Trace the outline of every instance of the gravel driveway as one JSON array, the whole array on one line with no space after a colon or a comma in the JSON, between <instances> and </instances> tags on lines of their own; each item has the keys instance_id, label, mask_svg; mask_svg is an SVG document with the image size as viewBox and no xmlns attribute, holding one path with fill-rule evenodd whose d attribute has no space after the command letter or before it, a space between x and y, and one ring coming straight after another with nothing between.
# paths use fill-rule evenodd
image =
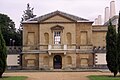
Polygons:
<instances>
[{"instance_id":1,"label":"gravel driveway","mask_svg":"<svg viewBox=\"0 0 120 80\"><path fill-rule=\"evenodd\" d=\"M7 72L6 74L5 72L3 76L28 76L28 79L26 80L90 80L85 76L94 75L111 75L113 74L106 72L108 73L102 72Z\"/></svg>"}]
</instances>

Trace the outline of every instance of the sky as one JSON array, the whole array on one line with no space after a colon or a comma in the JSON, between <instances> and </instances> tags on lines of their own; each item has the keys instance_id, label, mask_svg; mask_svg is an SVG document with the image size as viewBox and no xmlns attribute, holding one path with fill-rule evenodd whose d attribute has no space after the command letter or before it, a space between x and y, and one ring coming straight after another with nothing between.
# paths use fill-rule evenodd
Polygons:
<instances>
[{"instance_id":1,"label":"sky","mask_svg":"<svg viewBox=\"0 0 120 80\"><path fill-rule=\"evenodd\" d=\"M23 11L26 10L27 4L28 2L30 5L30 7L34 8L33 13L38 16L40 16L57 10L71 14L87 19L92 20L90 21L95 21L93 20L99 16L97 15L102 15L102 18L104 18L104 13L105 7L110 7L110 3L111 1L115 1L116 7L115 5L116 9L116 14L118 14L120 9L120 0L0 0L0 13L8 15L15 23L15 27L18 28L19 28L19 26L21 19L22 15L24 14Z\"/></svg>"}]
</instances>

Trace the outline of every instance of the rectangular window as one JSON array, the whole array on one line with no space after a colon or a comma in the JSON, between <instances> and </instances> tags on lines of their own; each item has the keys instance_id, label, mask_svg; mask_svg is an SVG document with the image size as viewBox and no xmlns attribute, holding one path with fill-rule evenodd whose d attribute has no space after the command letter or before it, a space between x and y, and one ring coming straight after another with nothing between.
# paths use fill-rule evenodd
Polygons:
<instances>
[{"instance_id":1,"label":"rectangular window","mask_svg":"<svg viewBox=\"0 0 120 80\"><path fill-rule=\"evenodd\" d=\"M61 34L60 36L61 32L59 31L55 31L54 34L54 44L61 44Z\"/></svg>"}]
</instances>

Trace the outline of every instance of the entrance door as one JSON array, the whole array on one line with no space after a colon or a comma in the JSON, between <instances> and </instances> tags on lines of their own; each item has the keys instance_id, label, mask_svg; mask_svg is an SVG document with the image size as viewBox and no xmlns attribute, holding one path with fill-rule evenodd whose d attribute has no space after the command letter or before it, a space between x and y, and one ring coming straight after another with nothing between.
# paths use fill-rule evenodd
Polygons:
<instances>
[{"instance_id":1,"label":"entrance door","mask_svg":"<svg viewBox=\"0 0 120 80\"><path fill-rule=\"evenodd\" d=\"M61 69L62 67L62 57L59 55L55 55L53 59L53 63L54 69Z\"/></svg>"}]
</instances>

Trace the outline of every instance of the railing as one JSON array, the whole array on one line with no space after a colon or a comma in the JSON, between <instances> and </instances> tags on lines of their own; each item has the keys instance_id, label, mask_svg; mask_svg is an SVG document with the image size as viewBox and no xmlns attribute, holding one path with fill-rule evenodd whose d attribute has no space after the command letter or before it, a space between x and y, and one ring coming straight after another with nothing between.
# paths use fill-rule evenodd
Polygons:
<instances>
[{"instance_id":1,"label":"railing","mask_svg":"<svg viewBox=\"0 0 120 80\"><path fill-rule=\"evenodd\" d=\"M67 45L67 49L70 50L75 50L76 49L76 45Z\"/></svg>"},{"instance_id":2,"label":"railing","mask_svg":"<svg viewBox=\"0 0 120 80\"><path fill-rule=\"evenodd\" d=\"M23 46L23 50L25 51L30 50L77 50L75 49L80 50L89 50L93 49L93 46L87 46L83 45L79 46L73 45L40 45L38 46Z\"/></svg>"},{"instance_id":3,"label":"railing","mask_svg":"<svg viewBox=\"0 0 120 80\"><path fill-rule=\"evenodd\" d=\"M39 50L48 50L48 45L39 45Z\"/></svg>"},{"instance_id":4,"label":"railing","mask_svg":"<svg viewBox=\"0 0 120 80\"><path fill-rule=\"evenodd\" d=\"M80 49L84 50L87 49L93 49L93 46L80 46Z\"/></svg>"},{"instance_id":5,"label":"railing","mask_svg":"<svg viewBox=\"0 0 120 80\"><path fill-rule=\"evenodd\" d=\"M79 45L81 46L76 46L76 51L77 53L82 52L83 53L88 52L92 52L93 48L93 46L91 45L85 46L87 45Z\"/></svg>"},{"instance_id":6,"label":"railing","mask_svg":"<svg viewBox=\"0 0 120 80\"><path fill-rule=\"evenodd\" d=\"M34 50L39 50L38 47L39 46L33 45L24 45L23 47L23 51Z\"/></svg>"},{"instance_id":7,"label":"railing","mask_svg":"<svg viewBox=\"0 0 120 80\"><path fill-rule=\"evenodd\" d=\"M66 46L64 45L48 45L48 50L61 50L65 49Z\"/></svg>"}]
</instances>

